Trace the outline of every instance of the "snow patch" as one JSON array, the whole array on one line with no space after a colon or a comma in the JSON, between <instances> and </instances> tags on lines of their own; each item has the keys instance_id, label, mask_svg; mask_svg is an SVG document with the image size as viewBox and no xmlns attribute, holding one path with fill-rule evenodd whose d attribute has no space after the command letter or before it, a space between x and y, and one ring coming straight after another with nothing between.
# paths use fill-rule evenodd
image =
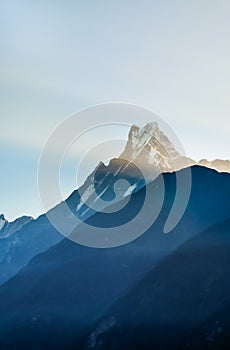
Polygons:
<instances>
[{"instance_id":1,"label":"snow patch","mask_svg":"<svg viewBox=\"0 0 230 350\"><path fill-rule=\"evenodd\" d=\"M94 185L92 184L91 184L82 195L81 198L80 203L78 204L76 209L77 211L81 209L81 208L85 203L91 196L95 191L94 189Z\"/></svg>"},{"instance_id":2,"label":"snow patch","mask_svg":"<svg viewBox=\"0 0 230 350\"><path fill-rule=\"evenodd\" d=\"M131 194L133 191L137 186L137 184L133 184L135 185L130 186L124 194L124 198L125 197Z\"/></svg>"}]
</instances>

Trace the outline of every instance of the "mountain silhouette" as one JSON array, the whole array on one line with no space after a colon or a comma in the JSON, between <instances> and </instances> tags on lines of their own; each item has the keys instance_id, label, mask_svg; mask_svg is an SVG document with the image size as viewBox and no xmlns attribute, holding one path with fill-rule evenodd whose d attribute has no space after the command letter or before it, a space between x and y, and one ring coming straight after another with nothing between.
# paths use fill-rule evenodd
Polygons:
<instances>
[{"instance_id":1,"label":"mountain silhouette","mask_svg":"<svg viewBox=\"0 0 230 350\"><path fill-rule=\"evenodd\" d=\"M229 174L220 174L213 170L201 167L193 166L192 171L193 184L191 196L186 211L182 220L170 234L163 234L164 223L173 202L176 188L176 180L175 173L163 174L166 191L164 204L160 215L150 228L139 238L129 244L120 247L108 249L97 249L80 246L68 240L64 239L53 247L32 259L30 263L13 278L0 287L0 340L3 348L14 348L20 347L25 349L33 347L39 349L43 347L51 349L66 348L81 348L89 338L97 325L113 304L128 293L132 293L133 288L142 281L143 277L186 242L197 236L202 236L201 232L217 223L221 223L229 218L229 200L230 189ZM121 211L110 214L106 213L97 213L86 221L93 226L103 225L107 227L120 224L134 216L138 212L145 197L145 186L137 192L132 194L129 202ZM159 178L146 186L154 186L157 190ZM204 235L203 246L205 251L206 234ZM222 244L218 250L221 257ZM147 214L152 216L152 207ZM168 287L166 294L172 292ZM195 254L194 263L198 260ZM225 234L227 243L229 237ZM212 261L212 254L208 259ZM177 264L175 270L179 272ZM82 230L80 225L77 230ZM173 262L168 265L173 267ZM224 294L228 295L225 289Z\"/></svg>"}]
</instances>

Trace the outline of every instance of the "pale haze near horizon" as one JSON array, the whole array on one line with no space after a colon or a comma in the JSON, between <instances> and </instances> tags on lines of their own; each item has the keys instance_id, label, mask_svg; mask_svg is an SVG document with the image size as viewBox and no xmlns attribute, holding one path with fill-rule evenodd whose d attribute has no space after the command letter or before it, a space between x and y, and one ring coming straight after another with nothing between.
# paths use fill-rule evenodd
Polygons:
<instances>
[{"instance_id":1,"label":"pale haze near horizon","mask_svg":"<svg viewBox=\"0 0 230 350\"><path fill-rule=\"evenodd\" d=\"M9 1L1 1L0 15L1 19L0 35L1 49L1 103L0 107L1 117L0 139L1 145L1 193L0 210L10 219L24 214L36 216L41 212L37 190L37 165L40 152L45 141L54 128L69 115L90 105L115 101L131 103L148 108L165 120L172 128L181 140L188 156L197 160L202 158L215 159L229 159L230 105L229 93L230 89L230 26L229 21L230 3L226 1L140 1L83 1L38 1ZM73 174L67 165L63 172L65 186L63 195L68 195L73 189ZM128 134L121 131L121 138ZM76 154L76 163L81 155Z\"/></svg>"}]
</instances>

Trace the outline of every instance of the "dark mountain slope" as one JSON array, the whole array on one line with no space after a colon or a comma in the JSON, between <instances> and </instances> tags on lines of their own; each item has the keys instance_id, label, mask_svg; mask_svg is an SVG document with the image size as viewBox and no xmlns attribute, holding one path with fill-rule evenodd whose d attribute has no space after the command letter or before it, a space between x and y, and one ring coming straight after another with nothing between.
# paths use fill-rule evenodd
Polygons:
<instances>
[{"instance_id":1,"label":"dark mountain slope","mask_svg":"<svg viewBox=\"0 0 230 350\"><path fill-rule=\"evenodd\" d=\"M160 215L156 221L144 235L127 245L110 249L94 249L81 246L65 239L57 245L46 252L39 255L25 268L16 276L0 288L0 341L2 348L21 349L31 349L31 343L34 350L43 347L51 349L64 348L68 349L96 322L115 301L129 291L150 270L162 259L176 249L184 242L196 235L206 228L229 217L230 200L230 178L228 174L219 174L214 171L200 167L192 167L193 178L192 193L184 216L179 224L171 233L166 235L162 233L163 227L174 198L175 190L175 174L164 174L166 192L165 201ZM145 195L145 188L132 195L129 203L119 212L112 214L96 214L87 221L92 225L108 227L118 225L131 218L140 208ZM149 185L158 188L158 179ZM147 214L152 216L152 207Z\"/></svg>"},{"instance_id":2,"label":"dark mountain slope","mask_svg":"<svg viewBox=\"0 0 230 350\"><path fill-rule=\"evenodd\" d=\"M121 350L129 348L141 350L148 349L177 349L178 345L180 349L218 349L216 345L212 344L212 340L219 340L220 345L228 342L228 349L230 345L226 333L230 323L229 305L230 299L230 220L220 225L216 225L186 243L170 256L164 260L154 269L125 297L115 304L101 321L96 326L88 338L85 347L91 349L117 349ZM196 329L208 318L202 329L203 333ZM189 336L193 329L197 331ZM225 339L222 332L225 331Z\"/></svg>"},{"instance_id":3,"label":"dark mountain slope","mask_svg":"<svg viewBox=\"0 0 230 350\"><path fill-rule=\"evenodd\" d=\"M182 341L177 350L181 350L187 347L192 350L200 350L198 349L207 350L229 350L230 346L230 303L225 305L212 316L203 323L192 332Z\"/></svg>"}]
</instances>

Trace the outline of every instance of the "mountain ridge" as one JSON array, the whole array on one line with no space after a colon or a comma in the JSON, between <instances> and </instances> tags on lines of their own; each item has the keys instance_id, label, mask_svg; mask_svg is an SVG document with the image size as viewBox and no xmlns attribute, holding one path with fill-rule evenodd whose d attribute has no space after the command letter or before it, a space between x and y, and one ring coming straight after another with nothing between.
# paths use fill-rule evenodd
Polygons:
<instances>
[{"instance_id":1,"label":"mountain ridge","mask_svg":"<svg viewBox=\"0 0 230 350\"><path fill-rule=\"evenodd\" d=\"M161 131L156 123L148 123L142 129L135 124L130 128L128 141L124 150L118 158L111 159L107 166L101 161L91 174L87 177L83 185L78 189L73 191L68 198L64 201L68 206L73 214L82 221L87 220L98 211L102 211L107 207L114 203L122 201L126 197L138 191L148 183L157 178L160 173L174 172L174 168L170 166L175 166L180 169L194 163L194 161L179 154L172 143L165 134ZM25 266L33 256L47 249L64 238L52 228L44 213L35 220L25 217L18 218L13 223L8 223L2 215L0 221L0 235L1 241L0 250L2 263L6 264L0 275L0 284L4 282L9 278L19 271L21 267ZM62 203L60 203L50 210L58 212L61 207ZM37 223L36 233L33 238L29 231L35 232L34 228ZM41 244L39 230L43 231L43 241ZM116 192L114 189L116 185L121 180L127 181L116 187ZM28 225L20 225L26 220ZM142 169L146 176L146 180L143 177ZM45 233L51 231L52 235Z\"/></svg>"},{"instance_id":2,"label":"mountain ridge","mask_svg":"<svg viewBox=\"0 0 230 350\"><path fill-rule=\"evenodd\" d=\"M119 248L103 249L96 249L84 247L65 239L46 251L38 255L13 278L0 287L0 338L3 344L8 346L16 342L26 348L26 344L38 343L40 347L46 346L52 349L63 348L71 349L71 344L76 347L84 332L89 329L114 301L126 293L149 271L163 258L176 249L183 243L210 226L229 217L229 205L230 183L228 174L220 174L215 171L195 165L192 169L193 177L193 187L187 209L182 220L170 235L162 234L164 223L174 199L176 182L175 173L164 174L166 190L165 202L160 215L149 230L136 240ZM137 212L144 198L144 188L131 196L128 205L120 212L109 214L97 213L88 219L88 224L97 226L103 224L105 228L109 224L117 225ZM148 185L158 188L158 179ZM83 228L79 226L78 230L82 232ZM27 333L29 337L24 338Z\"/></svg>"}]
</instances>

